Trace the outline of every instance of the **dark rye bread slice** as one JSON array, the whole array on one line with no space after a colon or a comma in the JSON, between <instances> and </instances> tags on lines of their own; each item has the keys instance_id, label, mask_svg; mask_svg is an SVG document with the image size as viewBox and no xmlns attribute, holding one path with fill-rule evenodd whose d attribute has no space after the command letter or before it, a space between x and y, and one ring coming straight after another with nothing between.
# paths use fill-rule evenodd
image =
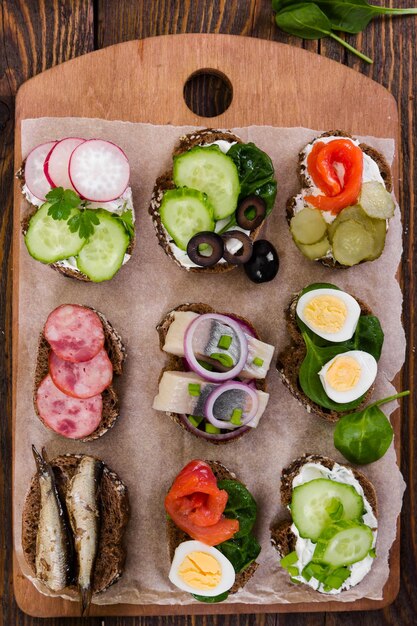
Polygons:
<instances>
[{"instance_id":1,"label":"dark rye bread slice","mask_svg":"<svg viewBox=\"0 0 417 626\"><path fill-rule=\"evenodd\" d=\"M283 350L278 356L276 367L284 384L303 407L310 413L312 413L330 422L336 422L344 415L352 413L352 410L343 412L334 411L320 406L308 398L304 393L299 384L299 371L302 363L306 355L306 347L296 320L296 307L301 291L293 297L285 313L287 329L289 333L292 343ZM361 311L361 315L372 315L372 310L362 301L353 295L360 307ZM363 401L355 410L359 410L366 405L372 395L374 388L374 383L366 393Z\"/></svg>"},{"instance_id":2,"label":"dark rye bread slice","mask_svg":"<svg viewBox=\"0 0 417 626\"><path fill-rule=\"evenodd\" d=\"M86 307L96 312L102 322L105 338L105 342L104 346L107 352L113 367L114 374L119 375L122 373L124 361L126 357L126 350L120 336L103 314L97 311L92 307ZM102 392L103 406L103 411L102 420L96 430L88 436L78 441L87 442L92 441L100 437L113 427L119 416L119 404L118 397L113 385L111 385ZM33 390L33 400L35 411L38 417L47 428L50 428L42 419L37 409L36 400L37 389L42 381L49 372L49 365L48 360L50 347L42 332L39 338Z\"/></svg>"},{"instance_id":3,"label":"dark rye bread slice","mask_svg":"<svg viewBox=\"0 0 417 626\"><path fill-rule=\"evenodd\" d=\"M180 267L185 270L196 273L222 273L230 271L239 266L229 263L218 263L211 267L184 267L175 256L170 245L171 238L165 229L161 221L159 210L165 192L171 189L175 189L175 185L173 181L173 173L172 168L157 178L152 194L148 211L151 217L155 229L159 244L167 255ZM242 143L241 139L229 131L224 131L208 128L190 133L180 138L179 142L175 147L173 151L173 157L177 156L197 146L202 146L213 143L214 141L221 140L232 142ZM263 222L259 227L251 232L249 236L253 241L257 238L261 231Z\"/></svg>"},{"instance_id":4,"label":"dark rye bread slice","mask_svg":"<svg viewBox=\"0 0 417 626\"><path fill-rule=\"evenodd\" d=\"M198 314L219 313L209 305L202 303L185 303L169 311L157 326L156 329L159 335L160 349L162 350L165 343L167 333L174 319L174 315L175 311L191 311ZM161 372L157 383L161 380L162 376L165 371L189 371L183 358L165 353L169 359ZM191 433L198 438L202 438L193 430L189 430L178 413L165 412L171 419L185 430ZM230 313L220 313L222 314L233 318L244 323L250 328L257 339L260 339L259 335L251 323L243 317ZM214 445L223 445L235 441L244 435L248 430L242 428L242 432L238 434L231 440L210 440ZM256 388L261 391L266 391L266 383L265 379L255 380Z\"/></svg>"},{"instance_id":5,"label":"dark rye bread slice","mask_svg":"<svg viewBox=\"0 0 417 626\"><path fill-rule=\"evenodd\" d=\"M123 538L130 514L129 501L127 488L117 475L105 465L102 476L100 498L100 508L101 512L99 545L94 569L93 586L93 594L101 593L118 580L123 572L126 554L123 544ZM36 575L35 565L36 553L36 537L41 507L39 481L36 473L32 478L28 492L25 499L22 515L22 545L24 556L33 574ZM49 462L53 468L61 501L64 502L69 483L80 461L84 455L69 455L59 456ZM74 592L78 591L74 583L67 589Z\"/></svg>"},{"instance_id":6,"label":"dark rye bread slice","mask_svg":"<svg viewBox=\"0 0 417 626\"><path fill-rule=\"evenodd\" d=\"M292 498L292 488L293 480L298 474L303 465L307 463L319 463L328 469L332 469L336 462L330 458L314 454L307 454L295 460L287 467L282 470L280 493L282 505L286 507L290 505ZM271 526L271 542L278 552L281 559L295 549L296 541L296 537L291 530L292 520L283 520L277 522ZM377 495L374 486L364 474L348 464L344 465L351 470L363 489L365 497L372 508L375 517L378 517Z\"/></svg>"},{"instance_id":7,"label":"dark rye bread slice","mask_svg":"<svg viewBox=\"0 0 417 626\"><path fill-rule=\"evenodd\" d=\"M192 539L189 535L177 527L172 520L167 518L167 536L169 555L171 562L172 562L176 548L185 541L188 541ZM255 560L243 571L236 574L235 582L229 593L236 593L239 589L243 588L252 577L256 571L259 565ZM212 461L206 460L213 472L217 480L233 480L239 482L235 474L229 471L224 465L217 461Z\"/></svg>"},{"instance_id":8,"label":"dark rye bread slice","mask_svg":"<svg viewBox=\"0 0 417 626\"><path fill-rule=\"evenodd\" d=\"M378 165L381 175L385 183L387 191L391 192L393 189L392 175L390 167L384 156L374 148L362 142L359 146L363 152L372 158ZM305 148L299 153L298 162L298 176L301 187L305 189L309 187L309 183L306 174L306 168L303 162L305 159ZM296 200L296 196L292 196L287 200L286 207L286 218L289 226L291 220L295 213ZM334 259L330 257L322 258L316 260L328 267L339 269L345 269L349 266L342 265ZM350 134L340 130L332 130L324 133L312 141L307 145L311 145L318 138L331 136L340 137L355 138Z\"/></svg>"}]
</instances>

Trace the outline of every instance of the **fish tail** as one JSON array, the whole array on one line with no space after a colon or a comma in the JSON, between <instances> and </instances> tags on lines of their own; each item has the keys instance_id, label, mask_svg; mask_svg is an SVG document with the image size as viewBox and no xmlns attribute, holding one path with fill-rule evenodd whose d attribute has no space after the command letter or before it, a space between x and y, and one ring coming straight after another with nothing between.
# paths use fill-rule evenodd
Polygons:
<instances>
[{"instance_id":1,"label":"fish tail","mask_svg":"<svg viewBox=\"0 0 417 626\"><path fill-rule=\"evenodd\" d=\"M88 587L80 589L81 599L81 615L84 616L88 615L92 597L92 587L90 584Z\"/></svg>"},{"instance_id":2,"label":"fish tail","mask_svg":"<svg viewBox=\"0 0 417 626\"><path fill-rule=\"evenodd\" d=\"M47 470L47 463L46 463L44 458L43 457L38 451L34 445L32 445L32 450L36 465L39 473L42 474L46 472Z\"/></svg>"}]
</instances>

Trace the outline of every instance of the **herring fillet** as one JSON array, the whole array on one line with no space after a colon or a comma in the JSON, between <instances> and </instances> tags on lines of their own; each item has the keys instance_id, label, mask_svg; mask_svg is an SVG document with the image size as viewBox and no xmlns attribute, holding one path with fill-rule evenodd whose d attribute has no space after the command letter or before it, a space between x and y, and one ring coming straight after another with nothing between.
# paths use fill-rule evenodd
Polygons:
<instances>
[{"instance_id":1,"label":"herring fillet","mask_svg":"<svg viewBox=\"0 0 417 626\"><path fill-rule=\"evenodd\" d=\"M36 558L35 562L36 576L42 582L52 591L60 591L66 587L69 582L72 552L64 511L57 491L54 474L51 466L45 459L45 454L43 450L41 455L33 445L32 449L38 472L41 501L40 514L38 524L36 540Z\"/></svg>"},{"instance_id":2,"label":"herring fillet","mask_svg":"<svg viewBox=\"0 0 417 626\"><path fill-rule=\"evenodd\" d=\"M91 602L93 570L98 548L100 518L99 497L101 478L103 470L103 463L94 457L84 456L81 460L70 482L66 497L66 502L70 521L74 537L75 549L77 560L77 582L81 598L83 615L87 610Z\"/></svg>"}]
</instances>

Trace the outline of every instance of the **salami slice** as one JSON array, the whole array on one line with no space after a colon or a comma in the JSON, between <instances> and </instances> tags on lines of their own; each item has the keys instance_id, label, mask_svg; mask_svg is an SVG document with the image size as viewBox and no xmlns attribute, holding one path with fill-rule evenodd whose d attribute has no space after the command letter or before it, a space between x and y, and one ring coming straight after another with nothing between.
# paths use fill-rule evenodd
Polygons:
<instances>
[{"instance_id":1,"label":"salami slice","mask_svg":"<svg viewBox=\"0 0 417 626\"><path fill-rule=\"evenodd\" d=\"M104 347L93 359L79 363L74 363L60 359L52 350L49 355L49 371L54 384L64 393L72 397L83 399L90 398L101 393L109 386L112 381L113 375L113 367Z\"/></svg>"},{"instance_id":2,"label":"salami slice","mask_svg":"<svg viewBox=\"0 0 417 626\"><path fill-rule=\"evenodd\" d=\"M50 428L57 433L67 438L74 439L81 439L89 435L95 431L101 422L102 416L102 395L97 395L88 399L79 399L68 396L58 389L54 384L49 373L43 380L39 386L36 393L36 404L39 415L43 422Z\"/></svg>"},{"instance_id":3,"label":"salami slice","mask_svg":"<svg viewBox=\"0 0 417 626\"><path fill-rule=\"evenodd\" d=\"M57 356L63 360L77 363L91 360L100 352L104 345L105 338L102 323L97 313L86 307L67 304L58 307L49 315L44 328L44 336Z\"/></svg>"}]
</instances>

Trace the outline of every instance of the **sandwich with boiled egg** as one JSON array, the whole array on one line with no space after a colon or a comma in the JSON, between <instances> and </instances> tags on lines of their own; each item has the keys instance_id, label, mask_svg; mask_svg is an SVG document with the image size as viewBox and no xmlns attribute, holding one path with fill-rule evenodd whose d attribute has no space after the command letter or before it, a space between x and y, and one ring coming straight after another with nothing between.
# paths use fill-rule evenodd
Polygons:
<instances>
[{"instance_id":1,"label":"sandwich with boiled egg","mask_svg":"<svg viewBox=\"0 0 417 626\"><path fill-rule=\"evenodd\" d=\"M293 342L278 355L277 368L284 384L306 410L329 421L334 422L344 415L365 405L372 394L382 348L384 336L379 320L364 302L341 290L335 285L327 283L315 283L306 287L292 298L286 312L287 329Z\"/></svg>"},{"instance_id":2,"label":"sandwich with boiled egg","mask_svg":"<svg viewBox=\"0 0 417 626\"><path fill-rule=\"evenodd\" d=\"M229 594L233 594L246 585L255 573L258 567L256 559L261 551L261 547L252 531L256 521L257 509L256 501L245 486L223 465L216 461L204 461L196 459L187 464L175 479L169 490L165 499L165 508L167 516L167 536L171 565L169 576L171 583L181 590L192 594L195 599L201 602L214 603L226 600Z\"/></svg>"}]
</instances>

